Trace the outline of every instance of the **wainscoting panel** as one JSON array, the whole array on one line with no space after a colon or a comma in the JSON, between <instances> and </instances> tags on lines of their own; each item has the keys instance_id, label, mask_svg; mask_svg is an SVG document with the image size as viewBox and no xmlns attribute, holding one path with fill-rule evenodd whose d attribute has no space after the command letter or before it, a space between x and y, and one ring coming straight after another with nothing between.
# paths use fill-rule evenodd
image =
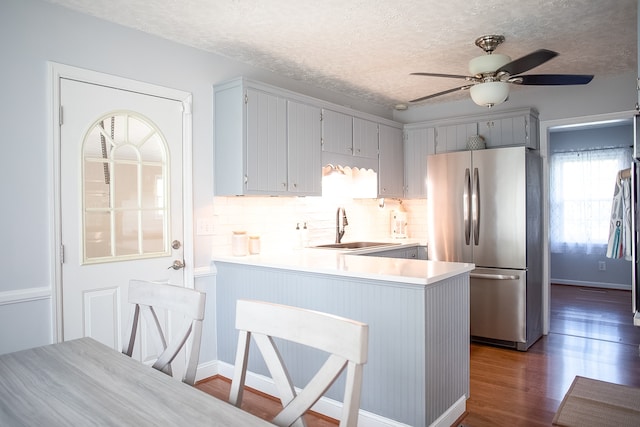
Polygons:
<instances>
[{"instance_id":1,"label":"wainscoting panel","mask_svg":"<svg viewBox=\"0 0 640 427\"><path fill-rule=\"evenodd\" d=\"M53 339L52 331L51 292L49 288L42 287L0 293L0 341L0 354L13 352L44 345L51 344Z\"/></svg>"}]
</instances>

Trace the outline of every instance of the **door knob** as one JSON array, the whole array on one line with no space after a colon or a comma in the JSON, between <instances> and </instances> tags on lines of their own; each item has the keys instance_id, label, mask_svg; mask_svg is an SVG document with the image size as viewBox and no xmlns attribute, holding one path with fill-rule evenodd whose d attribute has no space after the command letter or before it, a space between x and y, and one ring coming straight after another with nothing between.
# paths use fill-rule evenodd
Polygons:
<instances>
[{"instance_id":1,"label":"door knob","mask_svg":"<svg viewBox=\"0 0 640 427\"><path fill-rule=\"evenodd\" d=\"M171 245L172 248L176 250L180 248L181 246L181 242L178 240L174 240Z\"/></svg>"},{"instance_id":2,"label":"door knob","mask_svg":"<svg viewBox=\"0 0 640 427\"><path fill-rule=\"evenodd\" d=\"M179 270L185 267L185 265L183 261L179 260L174 260L173 264L169 267L167 268L170 269Z\"/></svg>"}]
</instances>

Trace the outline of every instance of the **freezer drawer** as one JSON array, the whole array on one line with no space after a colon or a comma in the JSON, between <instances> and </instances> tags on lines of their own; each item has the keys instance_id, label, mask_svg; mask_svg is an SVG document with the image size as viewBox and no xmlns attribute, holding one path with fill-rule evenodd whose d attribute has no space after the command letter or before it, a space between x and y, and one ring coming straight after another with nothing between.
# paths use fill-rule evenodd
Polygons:
<instances>
[{"instance_id":1,"label":"freezer drawer","mask_svg":"<svg viewBox=\"0 0 640 427\"><path fill-rule=\"evenodd\" d=\"M513 347L523 347L517 343L525 343L527 338L526 333L526 309L527 305L526 294L526 270L516 270L477 268L470 273L470 330L472 338L482 338L494 341L513 343Z\"/></svg>"}]
</instances>

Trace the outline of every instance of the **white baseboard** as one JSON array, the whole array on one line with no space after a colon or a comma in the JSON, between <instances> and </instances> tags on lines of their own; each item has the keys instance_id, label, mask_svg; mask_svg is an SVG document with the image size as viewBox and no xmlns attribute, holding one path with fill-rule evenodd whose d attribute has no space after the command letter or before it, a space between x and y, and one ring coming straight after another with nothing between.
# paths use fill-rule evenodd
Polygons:
<instances>
[{"instance_id":1,"label":"white baseboard","mask_svg":"<svg viewBox=\"0 0 640 427\"><path fill-rule=\"evenodd\" d=\"M631 285L627 284L604 283L600 282L581 281L561 279L557 279L551 278L549 283L554 284L568 285L572 285L584 287L592 287L608 289L625 290L631 290Z\"/></svg>"},{"instance_id":2,"label":"white baseboard","mask_svg":"<svg viewBox=\"0 0 640 427\"><path fill-rule=\"evenodd\" d=\"M219 361L215 361L199 365L196 379L200 380L216 374L228 378L232 378L233 374L233 365ZM359 414L358 427L409 427L408 425L389 419L380 416L360 409ZM271 378L256 374L248 371L245 382L247 386L272 396L277 395L274 384ZM340 419L342 408L342 403L325 397L322 397L312 408L314 411L335 419ZM453 418L449 424L440 423L442 416L437 422L431 425L445 426L449 426L454 423L457 417ZM216 370L210 375L207 374ZM462 413L464 412L464 403Z\"/></svg>"},{"instance_id":3,"label":"white baseboard","mask_svg":"<svg viewBox=\"0 0 640 427\"><path fill-rule=\"evenodd\" d=\"M199 364L197 369L195 381L199 381L215 376L219 374L218 361L210 361L203 363Z\"/></svg>"},{"instance_id":4,"label":"white baseboard","mask_svg":"<svg viewBox=\"0 0 640 427\"><path fill-rule=\"evenodd\" d=\"M451 426L465 413L466 409L466 403L467 397L464 395L459 398L457 402L453 405L433 423L432 423L430 427L447 427Z\"/></svg>"},{"instance_id":5,"label":"white baseboard","mask_svg":"<svg viewBox=\"0 0 640 427\"><path fill-rule=\"evenodd\" d=\"M233 378L233 365L219 361L213 361L204 363L199 365L197 372L196 380L199 381L217 375L228 378ZM467 398L463 395L442 415L437 420L432 423L430 427L448 427L454 424L456 420L462 416L466 410L466 402ZM360 409L358 424L361 427L410 427L407 425ZM271 378L248 372L245 380L247 386L272 396L276 396L277 392L274 384ZM312 408L314 411L335 419L340 419L342 408L342 403L325 397L322 397Z\"/></svg>"}]
</instances>

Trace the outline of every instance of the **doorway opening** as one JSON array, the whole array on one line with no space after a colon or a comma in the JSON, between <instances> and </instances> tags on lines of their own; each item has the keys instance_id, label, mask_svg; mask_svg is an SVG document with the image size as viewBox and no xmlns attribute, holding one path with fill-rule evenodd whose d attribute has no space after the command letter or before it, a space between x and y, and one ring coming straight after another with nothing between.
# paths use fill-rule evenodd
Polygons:
<instances>
[{"instance_id":1,"label":"doorway opening","mask_svg":"<svg viewBox=\"0 0 640 427\"><path fill-rule=\"evenodd\" d=\"M592 124L574 128L551 129L549 140L549 219L550 275L551 283L588 287L622 289L631 290L631 268L629 260L607 257L607 247L609 239L612 203L618 172L632 165L633 124L629 121L617 121L603 124Z\"/></svg>"},{"instance_id":2,"label":"doorway opening","mask_svg":"<svg viewBox=\"0 0 640 427\"><path fill-rule=\"evenodd\" d=\"M563 152L579 156L586 150L620 148L629 150L628 168L631 162L630 147L633 143L633 126L632 121L635 111L541 122L541 152L545 165L545 198L545 221L547 225L544 248L545 256L545 281L543 285L544 333L548 334L550 330L551 316L552 283L568 286L577 285L582 288L631 290L631 267L628 260L606 258L606 243L608 239L609 223L617 170L608 182L603 182L604 193L610 193L601 201L599 210L605 212L604 223L604 242L602 235L594 239L595 244L586 249L588 245L583 245L581 254L577 251L558 251L556 236L551 236L551 225L554 220L562 230L563 222L570 221L570 216L552 217L557 214L557 210L552 214L552 164L554 153ZM583 182L577 182L584 186L583 190L591 196L593 192L591 187ZM589 210L593 207L589 201Z\"/></svg>"}]
</instances>

